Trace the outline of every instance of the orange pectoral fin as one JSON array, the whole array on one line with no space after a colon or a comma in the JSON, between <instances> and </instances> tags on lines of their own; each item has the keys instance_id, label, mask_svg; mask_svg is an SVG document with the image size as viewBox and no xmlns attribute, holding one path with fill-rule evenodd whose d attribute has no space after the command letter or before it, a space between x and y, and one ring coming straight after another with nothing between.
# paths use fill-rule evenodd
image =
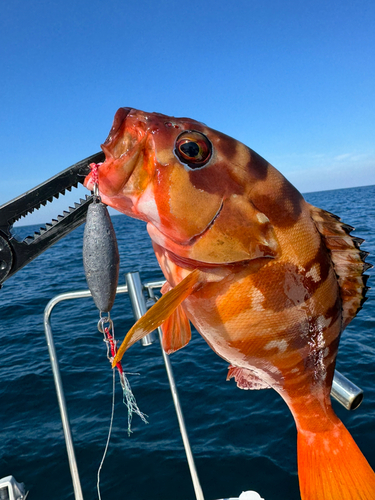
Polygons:
<instances>
[{"instance_id":1,"label":"orange pectoral fin","mask_svg":"<svg viewBox=\"0 0 375 500\"><path fill-rule=\"evenodd\" d=\"M200 284L204 282L204 273L196 268L176 286L168 292L137 321L134 326L130 329L120 347L113 361L112 368L121 360L124 353L129 347L165 322L174 312L181 302L187 298Z\"/></svg>"},{"instance_id":2,"label":"orange pectoral fin","mask_svg":"<svg viewBox=\"0 0 375 500\"><path fill-rule=\"evenodd\" d=\"M163 334L163 348L166 353L170 354L178 350L187 345L191 338L191 330L189 321L182 307L183 306L178 306L169 318L161 326Z\"/></svg>"}]
</instances>

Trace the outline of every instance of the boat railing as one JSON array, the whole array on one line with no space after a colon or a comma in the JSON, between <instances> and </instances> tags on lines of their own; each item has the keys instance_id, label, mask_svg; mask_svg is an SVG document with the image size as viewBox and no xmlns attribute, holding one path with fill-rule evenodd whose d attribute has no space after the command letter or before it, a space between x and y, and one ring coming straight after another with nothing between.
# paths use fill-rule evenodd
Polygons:
<instances>
[{"instance_id":1,"label":"boat railing","mask_svg":"<svg viewBox=\"0 0 375 500\"><path fill-rule=\"evenodd\" d=\"M67 408L53 336L50 318L53 308L62 301L90 297L91 295L89 289L59 294L49 301L44 312L44 327L56 391L60 412L74 492L75 500L83 500L83 496L74 449L74 445L69 421ZM166 281L153 281L142 283L139 272L126 273L126 285L117 286L117 294L128 293L135 318L137 321L156 300L154 290L161 288ZM186 428L171 364L169 357L161 347L162 355L166 370L184 447L196 497L196 500L205 500L199 480ZM336 399L347 409L356 409L363 399L363 391L340 373L335 371L331 394ZM154 337L153 332L140 341L144 345L152 344ZM161 342L162 331L158 327L158 334ZM145 298L144 291L149 298Z\"/></svg>"}]
</instances>

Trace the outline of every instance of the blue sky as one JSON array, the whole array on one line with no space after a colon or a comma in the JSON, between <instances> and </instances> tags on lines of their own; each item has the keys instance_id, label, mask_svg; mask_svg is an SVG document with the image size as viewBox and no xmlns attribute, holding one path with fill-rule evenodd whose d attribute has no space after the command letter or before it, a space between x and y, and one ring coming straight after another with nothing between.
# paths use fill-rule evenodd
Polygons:
<instances>
[{"instance_id":1,"label":"blue sky","mask_svg":"<svg viewBox=\"0 0 375 500\"><path fill-rule=\"evenodd\" d=\"M0 140L1 162L0 205L77 161L98 151L110 128L115 111L122 105L176 116L189 116L242 141L263 156L277 168L302 192L375 184L375 2L371 0L337 2L329 0L281 1L272 0L200 1L56 0L14 0L2 3L0 23L0 59L1 75ZM50 217L45 212L28 219L28 223L43 222ZM56 204L48 209L52 217L56 215Z\"/></svg>"}]
</instances>

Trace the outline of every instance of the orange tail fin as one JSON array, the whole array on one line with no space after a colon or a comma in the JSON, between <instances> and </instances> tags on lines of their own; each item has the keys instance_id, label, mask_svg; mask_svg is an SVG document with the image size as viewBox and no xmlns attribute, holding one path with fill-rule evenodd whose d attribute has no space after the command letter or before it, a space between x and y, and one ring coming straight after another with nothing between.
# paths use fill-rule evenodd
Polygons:
<instances>
[{"instance_id":1,"label":"orange tail fin","mask_svg":"<svg viewBox=\"0 0 375 500\"><path fill-rule=\"evenodd\" d=\"M330 431L316 433L299 430L298 435L298 468L301 496L303 500L375 500L375 474L342 422L337 419L333 427Z\"/></svg>"}]
</instances>

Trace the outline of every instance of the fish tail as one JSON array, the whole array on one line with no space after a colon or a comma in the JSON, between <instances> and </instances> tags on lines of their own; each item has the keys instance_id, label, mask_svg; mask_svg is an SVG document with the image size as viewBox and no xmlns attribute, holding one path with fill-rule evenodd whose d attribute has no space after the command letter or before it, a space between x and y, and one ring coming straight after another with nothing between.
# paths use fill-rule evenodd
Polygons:
<instances>
[{"instance_id":1,"label":"fish tail","mask_svg":"<svg viewBox=\"0 0 375 500\"><path fill-rule=\"evenodd\" d=\"M375 474L371 467L354 441L352 437L341 421L337 419L332 428L326 431L316 433L302 430L298 430L298 468L301 496L302 500L375 500Z\"/></svg>"}]
</instances>

